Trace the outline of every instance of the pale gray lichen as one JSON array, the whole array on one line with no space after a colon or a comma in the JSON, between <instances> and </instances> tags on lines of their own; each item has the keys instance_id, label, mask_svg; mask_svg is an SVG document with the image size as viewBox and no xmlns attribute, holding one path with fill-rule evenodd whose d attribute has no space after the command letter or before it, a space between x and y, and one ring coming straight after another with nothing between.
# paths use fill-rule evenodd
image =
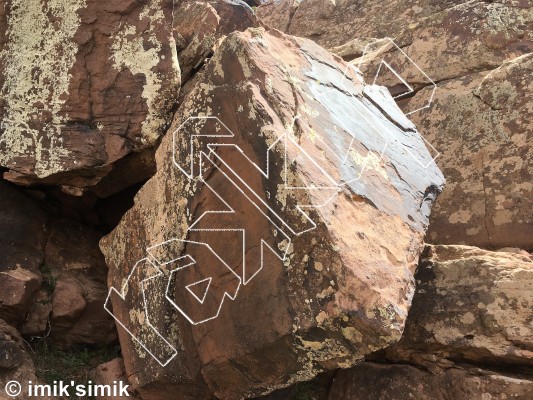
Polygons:
<instances>
[{"instance_id":1,"label":"pale gray lichen","mask_svg":"<svg viewBox=\"0 0 533 400\"><path fill-rule=\"evenodd\" d=\"M164 83L157 72L157 67L163 58L162 51L162 44L153 31L147 37L147 44L134 25L126 24L120 31L113 36L113 42L111 46L112 54L111 58L116 69L128 68L132 74L143 74L146 81L141 95L145 99L148 110L146 118L141 127L142 136L141 141L144 145L147 141L152 143L158 138L166 121L161 114L156 100L160 95ZM165 17L159 3L152 1L143 8L139 15L140 19L149 19L152 30L154 25L164 23ZM170 33L168 39L172 53L172 65L178 78L179 74L179 65L173 37ZM145 47L149 42L150 48Z\"/></svg>"},{"instance_id":2,"label":"pale gray lichen","mask_svg":"<svg viewBox=\"0 0 533 400\"><path fill-rule=\"evenodd\" d=\"M65 120L60 111L65 101L65 95L68 91L71 76L69 72L75 62L77 47L73 37L80 23L77 11L85 5L85 0L51 0L44 2L37 0L12 0L7 22L8 44L0 52L0 57L4 63L4 82L1 93L6 103L6 111L0 127L3 131L0 143L7 150L0 154L0 164L16 169L16 158L30 155L35 158L34 173L40 177L45 177L62 170L61 161L69 157L69 151L62 146L61 125ZM30 127L29 122L37 115L51 114L51 120L40 129ZM57 21L52 23L50 17ZM57 55L60 48L61 54ZM38 103L40 108L35 108Z\"/></svg>"}]
</instances>

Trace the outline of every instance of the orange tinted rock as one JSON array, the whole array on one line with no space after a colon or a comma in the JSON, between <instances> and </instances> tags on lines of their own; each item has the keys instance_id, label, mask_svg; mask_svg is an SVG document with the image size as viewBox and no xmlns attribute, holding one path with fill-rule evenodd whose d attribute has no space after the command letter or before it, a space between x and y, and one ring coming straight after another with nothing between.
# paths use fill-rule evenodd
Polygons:
<instances>
[{"instance_id":1,"label":"orange tinted rock","mask_svg":"<svg viewBox=\"0 0 533 400\"><path fill-rule=\"evenodd\" d=\"M407 365L385 365L373 363L364 363L354 368L339 372L333 382L328 400L406 400L415 398L421 400L487 399L502 399L510 397L516 399L525 400L533 397L533 381L519 376L509 376L488 370L473 367L467 368L455 368L436 374Z\"/></svg>"},{"instance_id":2,"label":"orange tinted rock","mask_svg":"<svg viewBox=\"0 0 533 400\"><path fill-rule=\"evenodd\" d=\"M173 23L181 72L182 82L186 83L196 69L205 63L206 58L210 57L219 41L224 36L234 31L242 31L249 27L255 26L259 23L252 11L246 4L237 2L207 1L182 1L176 10Z\"/></svg>"},{"instance_id":3,"label":"orange tinted rock","mask_svg":"<svg viewBox=\"0 0 533 400\"><path fill-rule=\"evenodd\" d=\"M531 313L533 306L533 262L529 256L499 252L492 252L469 246L440 246L428 246L426 255L421 258L421 264L416 273L417 287L402 340L387 350L387 358L397 361L408 361L426 366L432 358L458 360L489 365L533 365Z\"/></svg>"}]
</instances>

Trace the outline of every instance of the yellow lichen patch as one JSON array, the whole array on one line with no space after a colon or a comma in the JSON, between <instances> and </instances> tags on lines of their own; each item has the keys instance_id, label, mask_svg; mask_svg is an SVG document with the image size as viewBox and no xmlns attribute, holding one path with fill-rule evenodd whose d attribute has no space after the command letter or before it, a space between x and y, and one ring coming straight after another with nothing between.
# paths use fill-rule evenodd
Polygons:
<instances>
[{"instance_id":1,"label":"yellow lichen patch","mask_svg":"<svg viewBox=\"0 0 533 400\"><path fill-rule=\"evenodd\" d=\"M381 161L380 156L373 152L368 152L365 157L354 149L350 149L349 153L351 158L355 164L359 165L363 170L372 170L376 172L380 175L385 179L388 180L388 175Z\"/></svg>"},{"instance_id":2,"label":"yellow lichen patch","mask_svg":"<svg viewBox=\"0 0 533 400\"><path fill-rule=\"evenodd\" d=\"M162 88L163 82L156 69L161 59L162 44L154 32L148 36L149 48L145 48L146 44L143 38L137 31L135 26L126 24L122 30L113 37L112 50L112 60L116 69L128 68L132 74L140 74L144 75L146 82L143 88L142 96L145 100L148 110L146 118L142 125L141 131L144 141L154 142L159 136L160 131L165 122L158 109L156 101ZM164 15L160 8L154 7L158 4L149 3L140 13L140 19L148 18L151 26L164 21ZM172 58L174 68L179 71L177 56L173 48ZM168 39L172 49L174 41L170 34Z\"/></svg>"},{"instance_id":3,"label":"yellow lichen patch","mask_svg":"<svg viewBox=\"0 0 533 400\"><path fill-rule=\"evenodd\" d=\"M466 210L462 209L464 210L459 210L451 214L450 215L448 219L450 223L466 223L471 219L472 215L471 210Z\"/></svg>"},{"instance_id":4,"label":"yellow lichen patch","mask_svg":"<svg viewBox=\"0 0 533 400\"><path fill-rule=\"evenodd\" d=\"M311 350L316 351L323 349L326 344L325 342L311 341L307 341L302 339L301 342L304 348Z\"/></svg>"},{"instance_id":5,"label":"yellow lichen patch","mask_svg":"<svg viewBox=\"0 0 533 400\"><path fill-rule=\"evenodd\" d=\"M139 325L143 325L145 320L145 316L144 311L140 311L135 309L131 309L129 312L130 321L131 321L134 323L138 323Z\"/></svg>"},{"instance_id":6,"label":"yellow lichen patch","mask_svg":"<svg viewBox=\"0 0 533 400\"><path fill-rule=\"evenodd\" d=\"M6 103L6 112L1 123L3 133L0 142L7 150L0 155L0 162L5 165L17 157L30 155L35 158L34 173L41 178L62 170L61 161L68 157L69 153L62 145L60 134L61 124L65 119L60 112L65 100L71 76L69 72L75 61L77 47L73 37L80 23L77 11L85 6L85 0L50 0L44 3L38 0L12 0L8 20L7 34L9 38L8 44L0 52L0 56L4 61L4 70L5 80L1 93ZM33 120L38 120L41 115L50 115L51 120L44 125L40 130L28 124Z\"/></svg>"},{"instance_id":7,"label":"yellow lichen patch","mask_svg":"<svg viewBox=\"0 0 533 400\"><path fill-rule=\"evenodd\" d=\"M511 223L513 222L514 212L510 210L495 210L493 220L495 226L499 226L504 224Z\"/></svg>"},{"instance_id":8,"label":"yellow lichen patch","mask_svg":"<svg viewBox=\"0 0 533 400\"><path fill-rule=\"evenodd\" d=\"M329 287L323 290L315 296L319 299L323 299L332 295L335 293L335 289L333 287L329 286L327 286Z\"/></svg>"},{"instance_id":9,"label":"yellow lichen patch","mask_svg":"<svg viewBox=\"0 0 533 400\"><path fill-rule=\"evenodd\" d=\"M467 229L466 232L467 235L471 236L479 234L481 231L481 227L474 227Z\"/></svg>"},{"instance_id":10,"label":"yellow lichen patch","mask_svg":"<svg viewBox=\"0 0 533 400\"><path fill-rule=\"evenodd\" d=\"M322 311L314 318L319 326L323 324L328 318L328 316L326 312Z\"/></svg>"},{"instance_id":11,"label":"yellow lichen patch","mask_svg":"<svg viewBox=\"0 0 533 400\"><path fill-rule=\"evenodd\" d=\"M319 271L319 272L323 271L324 268L322 263L317 261L317 262L314 263L314 266L315 270Z\"/></svg>"},{"instance_id":12,"label":"yellow lichen patch","mask_svg":"<svg viewBox=\"0 0 533 400\"><path fill-rule=\"evenodd\" d=\"M354 343L358 343L362 341L363 340L363 336L362 335L358 330L353 327L347 327L341 329L343 336L347 338L350 342Z\"/></svg>"}]
</instances>

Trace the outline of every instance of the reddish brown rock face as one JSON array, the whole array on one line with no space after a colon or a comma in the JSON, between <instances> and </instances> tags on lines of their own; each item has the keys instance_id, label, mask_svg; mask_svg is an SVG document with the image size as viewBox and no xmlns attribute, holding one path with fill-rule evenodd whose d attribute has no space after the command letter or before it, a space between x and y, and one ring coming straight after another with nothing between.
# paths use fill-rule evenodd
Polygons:
<instances>
[{"instance_id":1,"label":"reddish brown rock face","mask_svg":"<svg viewBox=\"0 0 533 400\"><path fill-rule=\"evenodd\" d=\"M20 336L17 330L0 319L0 383L2 390L1 398L6 400L10 398L5 392L7 383L15 380L23 385L29 381L36 382L35 370L33 362L28 352L28 347ZM18 397L25 400L30 398L25 391ZM15 390L15 387L9 387Z\"/></svg>"},{"instance_id":2,"label":"reddish brown rock face","mask_svg":"<svg viewBox=\"0 0 533 400\"><path fill-rule=\"evenodd\" d=\"M402 340L387 350L388 357L395 361L407 361L431 368L432 361L440 358L445 366L447 360L462 360L489 365L533 365L533 329L531 323L533 304L533 262L529 256L498 252L492 252L466 246L429 246L416 275L418 285Z\"/></svg>"},{"instance_id":3,"label":"reddish brown rock face","mask_svg":"<svg viewBox=\"0 0 533 400\"><path fill-rule=\"evenodd\" d=\"M346 43L355 38L379 38L388 36L395 37L410 25L441 11L465 2L465 0L444 0L440 1L428 0L393 0L382 2L371 0L351 1L305 0L283 0L270 2L258 8L258 16L266 25L283 31L292 35L310 38L326 48L338 46Z\"/></svg>"},{"instance_id":4,"label":"reddish brown rock face","mask_svg":"<svg viewBox=\"0 0 533 400\"><path fill-rule=\"evenodd\" d=\"M440 154L437 163L443 171L448 183L433 212L427 241L432 243L465 244L496 249L507 246L516 246L530 250L533 244L531 168L528 163L532 134L530 98L533 89L527 77L532 74L530 53L533 49L533 8L524 4L478 3L474 2L441 12L410 27L397 39L398 44L429 76L439 83L430 107L410 116L425 137ZM364 61L365 76L372 78L383 58L413 87L420 89L428 84L418 69L386 41L382 46L376 44L377 54L370 52ZM425 107L432 96L433 86L418 91L412 98L398 102L405 112ZM398 79L389 73L380 75L378 83L386 85L394 92ZM350 46L336 49L345 56L349 54ZM361 60L354 60L358 66Z\"/></svg>"},{"instance_id":5,"label":"reddish brown rock face","mask_svg":"<svg viewBox=\"0 0 533 400\"><path fill-rule=\"evenodd\" d=\"M506 376L493 371L470 367L453 368L436 374L408 365L383 365L372 363L365 363L352 369L339 372L332 385L328 400L406 400L415 398L421 400L489 399L500 399L511 398L523 400L530 399L533 395L533 382L518 376Z\"/></svg>"},{"instance_id":6,"label":"reddish brown rock face","mask_svg":"<svg viewBox=\"0 0 533 400\"><path fill-rule=\"evenodd\" d=\"M399 48L393 46L389 40L367 40L355 39L330 50L346 59L356 59L352 62L360 67L368 81L374 81L381 63L385 60L413 89L419 89L429 85L428 76L435 82L439 82L497 68L504 62L533 51L533 9L517 7L508 4L480 2L468 2L434 14L405 27L399 35L391 31L387 36L392 37ZM392 94L398 89L399 78L382 65L375 83L388 87ZM400 107L406 112L411 111L400 102ZM364 51L366 56L357 59ZM512 25L512 29L504 28Z\"/></svg>"},{"instance_id":7,"label":"reddish brown rock face","mask_svg":"<svg viewBox=\"0 0 533 400\"><path fill-rule=\"evenodd\" d=\"M526 76L531 75L531 56L521 57L533 52L533 9L529 1L497 2L441 2L421 1L417 2L391 1L386 4L367 1L360 4L306 0L295 8L290 25L285 31L313 39L361 68L367 81L373 82L377 74L376 83L388 87L405 113L421 110L409 115L422 134L440 154L437 163L442 170L448 183L433 212L427 241L432 243L465 244L495 249L507 246L533 248L531 169L528 162L532 132L530 99L532 87ZM269 25L286 22L274 11L285 9L290 2L278 2L259 8L259 17ZM367 37L393 37L397 47L388 40L371 40ZM383 65L382 61L387 62L397 75ZM438 89L434 92L435 87L431 81L438 83Z\"/></svg>"},{"instance_id":8,"label":"reddish brown rock face","mask_svg":"<svg viewBox=\"0 0 533 400\"><path fill-rule=\"evenodd\" d=\"M98 246L99 234L77 222L57 219L44 210L41 203L24 194L12 185L0 182L0 272L0 317L12 326L17 327L26 338L46 335L48 341L62 347L80 344L98 345L110 343L117 339L113 321L103 307L107 292L106 280L107 268Z\"/></svg>"},{"instance_id":9,"label":"reddish brown rock face","mask_svg":"<svg viewBox=\"0 0 533 400\"><path fill-rule=\"evenodd\" d=\"M346 64L310 41L249 28L246 32L229 34L208 64L202 78L184 101L156 156L158 172L137 195L135 205L112 233L100 243L111 270L109 284L118 290L111 295L114 316L139 342L121 327L119 333L127 371L143 396L162 399L166 390L180 391L180 398L200 398L202 394L192 392L191 383L201 392L203 381L218 398L234 399L261 394L309 378L322 371L353 365L365 355L399 339L413 292L412 272L416 264L431 206L444 181L412 123L405 118L388 94L376 87L365 86L361 80Z\"/></svg>"},{"instance_id":10,"label":"reddish brown rock face","mask_svg":"<svg viewBox=\"0 0 533 400\"><path fill-rule=\"evenodd\" d=\"M0 5L1 13L0 90L2 99L0 103L0 165L9 169L4 178L20 183L30 183L36 181L79 187L92 186L109 172L113 163L133 152L137 152L154 144L170 121L173 107L179 91L180 76L172 33L172 0L152 0L139 3L132 1L112 1L106 2L78 0L61 1L53 0L4 0Z\"/></svg>"},{"instance_id":11,"label":"reddish brown rock face","mask_svg":"<svg viewBox=\"0 0 533 400\"><path fill-rule=\"evenodd\" d=\"M412 116L418 127L441 154L437 161L447 178L448 184L435 207L427 239L430 243L457 244L467 244L496 249L507 246L529 249L533 248L533 228L531 212L533 208L533 191L531 167L528 163L532 153L533 117L530 98L533 92L533 87L528 77L533 74L533 57L529 54L506 63L493 71L470 75L441 84L436 93L432 107ZM411 99L408 106L418 108L428 97L425 89Z\"/></svg>"},{"instance_id":12,"label":"reddish brown rock face","mask_svg":"<svg viewBox=\"0 0 533 400\"><path fill-rule=\"evenodd\" d=\"M493 252L467 246L439 246L427 246L415 276L417 288L402 339L391 347L368 357L381 363L366 362L354 368L337 372L331 387L328 400L347 399L412 399L416 392L416 399L466 399L505 398L528 399L533 396L533 384L530 373L533 364L531 314L533 299L533 264L530 255L505 252Z\"/></svg>"},{"instance_id":13,"label":"reddish brown rock face","mask_svg":"<svg viewBox=\"0 0 533 400\"><path fill-rule=\"evenodd\" d=\"M49 335L49 340L58 346L65 347L77 344L107 344L116 340L116 331L108 315L102 306L106 296L106 275L108 271L97 245L100 235L77 223L62 220L53 222L50 226L51 233L47 243L46 252L45 269L48 279L52 279L54 286L47 291L53 291L51 296L52 304L52 312L50 316L50 322L52 329Z\"/></svg>"},{"instance_id":14,"label":"reddish brown rock face","mask_svg":"<svg viewBox=\"0 0 533 400\"><path fill-rule=\"evenodd\" d=\"M210 57L222 38L233 31L243 31L247 28L257 26L258 22L253 12L246 4L235 2L211 1L182 1L174 13L175 17L173 23L176 44L181 71L182 82L185 83L190 78L194 71L204 64L206 58Z\"/></svg>"},{"instance_id":15,"label":"reddish brown rock face","mask_svg":"<svg viewBox=\"0 0 533 400\"><path fill-rule=\"evenodd\" d=\"M117 341L117 326L122 356L99 366L90 377L100 384L129 383L132 397L145 400L280 399L309 397L315 400L431 400L533 398L531 373L533 366L533 246L531 157L533 49L533 3L529 0L272 0L0 0L0 399L7 380L38 380L24 340L70 351L78 346L105 347ZM36 358L39 378L48 364ZM106 229L107 237L84 224Z\"/></svg>"}]
</instances>

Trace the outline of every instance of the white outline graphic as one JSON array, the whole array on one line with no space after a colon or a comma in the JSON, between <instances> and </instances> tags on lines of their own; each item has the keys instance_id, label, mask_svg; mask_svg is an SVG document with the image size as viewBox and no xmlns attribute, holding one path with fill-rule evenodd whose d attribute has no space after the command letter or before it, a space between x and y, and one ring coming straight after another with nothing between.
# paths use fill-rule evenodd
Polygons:
<instances>
[{"instance_id":1,"label":"white outline graphic","mask_svg":"<svg viewBox=\"0 0 533 400\"><path fill-rule=\"evenodd\" d=\"M143 300L144 309L148 325L165 344L168 349L170 349L168 357L162 361L146 346L144 342L133 333L130 330L120 319L113 314L109 307L109 303L112 293L114 293L119 296L121 300L125 302L127 293L129 289L129 283L133 274L137 271L139 264L146 262L150 263L152 267L162 273L153 262L146 258L145 258L138 261L132 269L126 281L123 285L120 293L112 286L109 291L103 307L135 341L163 367L167 365L177 354L176 348L161 335L153 326L149 321L143 284L145 280L141 281ZM132 322L130 317L129 322Z\"/></svg>"},{"instance_id":2,"label":"white outline graphic","mask_svg":"<svg viewBox=\"0 0 533 400\"><path fill-rule=\"evenodd\" d=\"M400 97L401 97L414 92L414 88L405 80L403 78L391 65L384 60L381 60L381 62L376 73L373 84L376 85L377 80L381 71L382 64L383 65L385 65L389 71L395 75L400 81L402 84L408 88L408 90L399 94L398 94L392 98L396 99ZM408 115L410 114L405 114Z\"/></svg>"},{"instance_id":3,"label":"white outline graphic","mask_svg":"<svg viewBox=\"0 0 533 400\"><path fill-rule=\"evenodd\" d=\"M190 258L193 262L176 268L172 270L168 278L165 293L165 297L170 304L174 307L193 325L197 325L208 321L217 318L224 303L226 297L234 301L241 286L242 280L208 244L191 241L179 240L180 242L200 245L208 248L213 255L238 279L239 283L233 295L226 292L222 298L215 315L205 319L198 321L193 320L175 301L170 294L173 282L175 282L175 274L182 269L190 267L197 262L188 255L187 255L182 258ZM199 300L197 296L189 288L189 286L197 284L198 282L193 283L184 287L192 294L195 299ZM208 285L204 297L200 303L203 304L207 295L209 287ZM209 280L210 284L213 277L209 277L201 281ZM170 239L174 241L178 239Z\"/></svg>"},{"instance_id":4,"label":"white outline graphic","mask_svg":"<svg viewBox=\"0 0 533 400\"><path fill-rule=\"evenodd\" d=\"M388 38L379 39L366 45L360 58L357 68L361 73L363 71L362 66L369 47L383 40L387 40L391 44L420 72L433 88L427 105L412 111L405 113L406 116L413 114L424 109L430 108L438 85L427 75L419 65L415 62L395 43L393 39L386 37ZM395 99L410 93L414 92L414 88L410 86L402 76L383 59L382 59L378 67L374 80L372 84L375 85L379 76L380 71L383 64L405 85L409 90L394 97Z\"/></svg>"},{"instance_id":5,"label":"white outline graphic","mask_svg":"<svg viewBox=\"0 0 533 400\"><path fill-rule=\"evenodd\" d=\"M437 85L422 69L414 60L410 57L390 38L377 39L373 42L368 43L364 48L363 53L358 59L358 64L349 63L343 74L343 79L339 85L344 86L344 82L347 78L346 74L351 67L358 74L363 75L363 70L362 66L366 64L365 57L368 53L369 47L384 40L388 41L395 48L420 72L433 88L427 105L403 114L407 116L431 107L437 89ZM399 80L403 84L408 88L408 90L393 97L395 99L414 92L414 88L387 62L382 58L379 64L373 81L371 85L375 86L383 65L393 73ZM426 170L441 154L430 142L426 140L424 136L420 135L424 142L427 148L429 148L432 159L425 164L420 161L419 157L413 154L409 147L402 143L398 143ZM381 48L387 46L387 44L383 44ZM367 82L363 82L366 87Z\"/></svg>"},{"instance_id":6,"label":"white outline graphic","mask_svg":"<svg viewBox=\"0 0 533 400\"><path fill-rule=\"evenodd\" d=\"M193 297L197 299L200 304L203 304L212 281L212 277L209 277L188 285L184 287L190 292ZM205 286L203 296L202 294L201 299L191 288L204 283L205 282L207 282L207 285ZM173 273L176 271L174 270L171 272ZM168 291L167 289L167 293L168 295Z\"/></svg>"}]
</instances>

